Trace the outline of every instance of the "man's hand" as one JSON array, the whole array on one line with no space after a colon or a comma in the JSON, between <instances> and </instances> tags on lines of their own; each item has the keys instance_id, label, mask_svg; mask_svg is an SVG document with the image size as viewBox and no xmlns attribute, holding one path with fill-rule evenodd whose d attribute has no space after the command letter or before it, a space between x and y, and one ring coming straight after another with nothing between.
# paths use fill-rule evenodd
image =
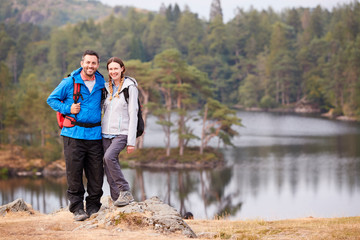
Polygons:
<instances>
[{"instance_id":1,"label":"man's hand","mask_svg":"<svg viewBox=\"0 0 360 240\"><path fill-rule=\"evenodd\" d=\"M71 107L71 114L78 114L80 111L81 110L80 103L75 104L73 103Z\"/></svg>"},{"instance_id":2,"label":"man's hand","mask_svg":"<svg viewBox=\"0 0 360 240\"><path fill-rule=\"evenodd\" d=\"M127 146L127 153L129 154L133 152L134 152L135 148L135 146Z\"/></svg>"}]
</instances>

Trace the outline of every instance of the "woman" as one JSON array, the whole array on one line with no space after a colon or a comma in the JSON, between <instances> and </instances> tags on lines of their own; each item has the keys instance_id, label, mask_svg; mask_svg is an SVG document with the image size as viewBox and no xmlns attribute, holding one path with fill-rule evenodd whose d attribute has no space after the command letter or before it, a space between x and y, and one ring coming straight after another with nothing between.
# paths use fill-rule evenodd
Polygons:
<instances>
[{"instance_id":1,"label":"woman","mask_svg":"<svg viewBox=\"0 0 360 240\"><path fill-rule=\"evenodd\" d=\"M114 205L119 207L127 205L133 201L134 199L130 191L129 183L126 180L121 170L118 158L120 152L126 147L128 154L133 152L135 150L138 106L137 102L138 94L137 83L135 79L123 76L126 70L123 62L120 58L112 57L107 61L107 69L109 73L109 81L104 85L107 92L107 96L104 102L103 107L104 115L102 121L102 130L104 154L104 166L105 172L110 188L111 197L114 201ZM128 101L126 101L123 90L128 87Z\"/></svg>"}]
</instances>

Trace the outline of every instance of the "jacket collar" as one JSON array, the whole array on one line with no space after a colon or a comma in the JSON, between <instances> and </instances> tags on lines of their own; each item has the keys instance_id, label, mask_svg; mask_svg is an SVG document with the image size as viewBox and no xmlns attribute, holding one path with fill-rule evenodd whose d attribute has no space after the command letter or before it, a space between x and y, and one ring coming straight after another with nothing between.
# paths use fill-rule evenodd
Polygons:
<instances>
[{"instance_id":1,"label":"jacket collar","mask_svg":"<svg viewBox=\"0 0 360 240\"><path fill-rule=\"evenodd\" d=\"M105 81L103 76L100 72L96 71L95 74L95 78L96 80L95 85L92 91L93 92L98 89L104 88L104 85ZM84 81L82 80L81 75L82 67L79 68L73 71L70 75L70 77L74 77L75 79L75 83L79 83L83 85L85 85Z\"/></svg>"}]
</instances>

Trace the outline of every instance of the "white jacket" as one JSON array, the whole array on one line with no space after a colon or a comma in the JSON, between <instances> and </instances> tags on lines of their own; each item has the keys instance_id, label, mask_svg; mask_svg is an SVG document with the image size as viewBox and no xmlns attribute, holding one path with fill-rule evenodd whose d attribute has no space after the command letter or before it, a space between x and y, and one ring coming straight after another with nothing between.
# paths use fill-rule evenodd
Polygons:
<instances>
[{"instance_id":1,"label":"white jacket","mask_svg":"<svg viewBox=\"0 0 360 240\"><path fill-rule=\"evenodd\" d=\"M130 80L129 77L125 77L121 90L128 88L129 96L128 103L126 102L123 91L118 97L112 97L112 100L110 102L109 82L105 82L105 88L108 93L103 105L102 131L102 134L119 135L127 135L127 145L135 146L136 140L137 123L138 119L137 117L138 107L138 94L137 83L135 79Z\"/></svg>"}]
</instances>

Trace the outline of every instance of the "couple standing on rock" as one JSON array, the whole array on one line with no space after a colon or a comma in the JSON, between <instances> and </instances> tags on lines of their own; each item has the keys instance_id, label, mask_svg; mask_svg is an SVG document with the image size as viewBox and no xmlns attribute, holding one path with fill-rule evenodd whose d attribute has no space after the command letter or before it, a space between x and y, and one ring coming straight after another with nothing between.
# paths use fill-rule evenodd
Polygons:
<instances>
[{"instance_id":1,"label":"couple standing on rock","mask_svg":"<svg viewBox=\"0 0 360 240\"><path fill-rule=\"evenodd\" d=\"M66 173L68 185L67 194L70 204L69 209L74 215L75 220L82 221L99 211L101 204L100 200L103 194L102 190L104 170L110 187L111 197L114 201L114 205L119 207L127 205L134 200L128 183L122 173L118 159L119 153L126 147L129 154L135 150L138 106L138 94L137 83L134 79L124 76L125 68L123 61L116 57L110 58L107 63L109 81L105 82L104 78L98 71L100 60L96 52L87 49L83 54L80 64L80 68L74 71L57 86L47 99L47 103L55 110L72 120L70 125L65 124L61 131L64 143L64 152L66 164ZM84 197L85 191L83 181L83 170L87 179L86 212L84 208ZM125 99L123 92L128 87L129 99ZM80 96L78 102L74 101L76 93ZM75 86L80 86L80 91L74 90ZM101 118L103 109L103 118Z\"/></svg>"}]
</instances>

